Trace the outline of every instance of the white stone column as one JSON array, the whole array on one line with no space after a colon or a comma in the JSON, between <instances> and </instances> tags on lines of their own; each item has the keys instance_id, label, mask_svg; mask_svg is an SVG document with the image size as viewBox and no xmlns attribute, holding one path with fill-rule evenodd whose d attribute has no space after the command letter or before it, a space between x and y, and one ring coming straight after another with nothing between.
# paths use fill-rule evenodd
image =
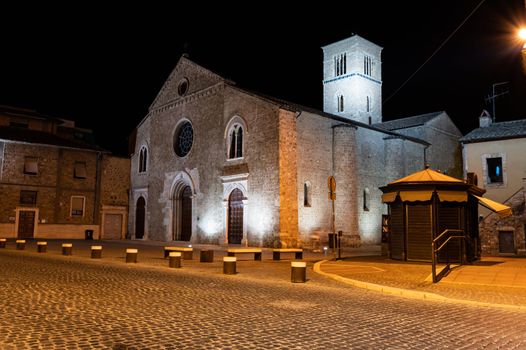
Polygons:
<instances>
[{"instance_id":1,"label":"white stone column","mask_svg":"<svg viewBox=\"0 0 526 350\"><path fill-rule=\"evenodd\" d=\"M248 213L248 201L249 200L245 199L243 201L242 199L243 207L243 235L242 239L241 244L248 247L247 227Z\"/></svg>"}]
</instances>

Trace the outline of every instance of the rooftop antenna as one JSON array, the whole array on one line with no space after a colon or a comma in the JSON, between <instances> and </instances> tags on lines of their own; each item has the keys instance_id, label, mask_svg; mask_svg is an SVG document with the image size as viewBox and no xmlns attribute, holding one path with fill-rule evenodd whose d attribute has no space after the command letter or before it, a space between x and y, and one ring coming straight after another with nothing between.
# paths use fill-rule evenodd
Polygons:
<instances>
[{"instance_id":1,"label":"rooftop antenna","mask_svg":"<svg viewBox=\"0 0 526 350\"><path fill-rule=\"evenodd\" d=\"M501 82L492 84L492 93L484 100L487 102L491 102L492 106L492 122L494 123L496 120L496 98L498 97L509 93L509 90L502 91L498 93L496 93L496 87L498 86L505 85L509 83L508 81L504 81L506 82Z\"/></svg>"}]
</instances>

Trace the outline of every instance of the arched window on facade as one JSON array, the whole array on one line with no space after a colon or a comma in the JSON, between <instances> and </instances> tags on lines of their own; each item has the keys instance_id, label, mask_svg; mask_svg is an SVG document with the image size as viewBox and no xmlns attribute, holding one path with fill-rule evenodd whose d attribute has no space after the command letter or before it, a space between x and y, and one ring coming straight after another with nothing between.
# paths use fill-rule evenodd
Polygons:
<instances>
[{"instance_id":1,"label":"arched window on facade","mask_svg":"<svg viewBox=\"0 0 526 350\"><path fill-rule=\"evenodd\" d=\"M143 173L146 172L147 168L147 159L148 155L147 148L143 146L140 151L139 158L139 173Z\"/></svg>"},{"instance_id":2,"label":"arched window on facade","mask_svg":"<svg viewBox=\"0 0 526 350\"><path fill-rule=\"evenodd\" d=\"M243 127L239 124L235 124L231 129L229 133L229 141L228 158L230 159L243 158Z\"/></svg>"},{"instance_id":3,"label":"arched window on facade","mask_svg":"<svg viewBox=\"0 0 526 350\"><path fill-rule=\"evenodd\" d=\"M308 181L304 183L304 206L307 207L311 207L311 185L309 181Z\"/></svg>"}]
</instances>

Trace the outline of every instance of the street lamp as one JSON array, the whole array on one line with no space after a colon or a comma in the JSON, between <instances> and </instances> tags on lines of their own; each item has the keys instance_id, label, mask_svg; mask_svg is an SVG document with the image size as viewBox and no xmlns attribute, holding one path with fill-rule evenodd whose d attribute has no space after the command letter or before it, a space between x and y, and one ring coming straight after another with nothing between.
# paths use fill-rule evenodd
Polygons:
<instances>
[{"instance_id":1,"label":"street lamp","mask_svg":"<svg viewBox=\"0 0 526 350\"><path fill-rule=\"evenodd\" d=\"M519 29L517 33L518 38L521 42L523 44L521 52L522 64L523 73L526 75L526 27L523 27Z\"/></svg>"}]
</instances>

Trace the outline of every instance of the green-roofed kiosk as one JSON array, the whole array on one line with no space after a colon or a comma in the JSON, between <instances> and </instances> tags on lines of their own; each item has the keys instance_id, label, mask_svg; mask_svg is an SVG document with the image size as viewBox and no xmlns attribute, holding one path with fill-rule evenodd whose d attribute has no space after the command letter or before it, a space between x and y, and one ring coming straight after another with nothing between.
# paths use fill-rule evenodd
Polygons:
<instances>
[{"instance_id":1,"label":"green-roofed kiosk","mask_svg":"<svg viewBox=\"0 0 526 350\"><path fill-rule=\"evenodd\" d=\"M461 259L471 261L479 259L480 255L480 243L478 237L478 204L479 200L476 196L481 196L486 191L472 184L446 175L431 169L425 169L390 183L386 186L380 188L383 193L382 200L389 206L389 257L393 259L411 261L432 261L432 241L448 229L454 231L448 231L436 241L437 248L451 236L462 236L462 238L451 239L438 254L438 260L443 262L447 259L451 262Z\"/></svg>"}]
</instances>

